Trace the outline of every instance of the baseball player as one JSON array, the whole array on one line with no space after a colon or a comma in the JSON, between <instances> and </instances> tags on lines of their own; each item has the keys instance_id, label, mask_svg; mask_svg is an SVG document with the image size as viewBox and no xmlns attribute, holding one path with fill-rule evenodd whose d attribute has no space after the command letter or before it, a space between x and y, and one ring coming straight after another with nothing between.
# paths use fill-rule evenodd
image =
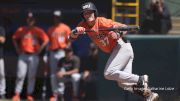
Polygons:
<instances>
[{"instance_id":1,"label":"baseball player","mask_svg":"<svg viewBox=\"0 0 180 101\"><path fill-rule=\"evenodd\" d=\"M70 43L68 39L69 35L69 34L71 31L70 27L67 25L61 22L60 18L61 16L61 12L60 10L56 10L55 12L54 10L54 25L49 28L48 31L48 35L50 40L49 45L49 54L50 52L49 59L50 72L51 78L51 83L53 95L52 96L50 99L52 101L54 100L57 95L58 85L56 78L57 79L55 75L56 75L57 66L58 62L58 60L65 56L64 48L65 50L65 48L70 46L71 43Z\"/></svg>"},{"instance_id":2,"label":"baseball player","mask_svg":"<svg viewBox=\"0 0 180 101\"><path fill-rule=\"evenodd\" d=\"M5 42L5 29L2 27L0 27L0 99L4 99L5 97L5 92L6 94L5 90L6 86L5 75L4 66L3 51L3 46Z\"/></svg>"},{"instance_id":3,"label":"baseball player","mask_svg":"<svg viewBox=\"0 0 180 101\"><path fill-rule=\"evenodd\" d=\"M131 43L127 42L120 33L124 34L123 35L127 33L126 31L121 32L111 31L99 31L96 29L103 29L121 27L127 27L127 25L121 23L115 22L110 19L109 19L102 17L98 17L98 12L95 6L92 2L87 2L83 4L82 5L81 9L81 14L80 14L83 20L78 25L71 33L70 36L71 39L76 39L80 34L84 34L84 33L87 29L94 30L93 32L87 32L87 34L98 47L103 51L107 53L110 53L110 56L106 64L104 72L104 77L109 80L113 80L117 82L119 86L133 93L141 95L142 97L146 99L146 101L157 101L158 99L158 94L151 91L148 87L148 77L149 76L145 75L140 76L135 74L132 74L132 64L134 57L133 49L132 48Z\"/></svg>"},{"instance_id":4,"label":"baseball player","mask_svg":"<svg viewBox=\"0 0 180 101\"><path fill-rule=\"evenodd\" d=\"M30 101L34 101L32 94L34 90L36 75L37 70L39 61L39 54L47 44L49 40L49 39L45 32L41 28L34 26L35 22L35 18L32 16L31 16L27 18L27 26L25 26L19 27L12 37L15 48L19 56L18 58L17 69L17 76L15 90L15 94L12 99L14 101L20 101L20 94L22 90L26 73L27 75L28 82L27 87L27 100Z\"/></svg>"}]
</instances>

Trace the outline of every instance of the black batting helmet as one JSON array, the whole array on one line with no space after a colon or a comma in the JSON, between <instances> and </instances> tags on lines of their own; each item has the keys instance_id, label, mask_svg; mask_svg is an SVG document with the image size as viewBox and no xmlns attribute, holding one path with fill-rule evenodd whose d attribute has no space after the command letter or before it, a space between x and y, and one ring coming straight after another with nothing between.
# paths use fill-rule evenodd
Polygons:
<instances>
[{"instance_id":1,"label":"black batting helmet","mask_svg":"<svg viewBox=\"0 0 180 101\"><path fill-rule=\"evenodd\" d=\"M87 10L93 10L95 13L95 17L97 17L98 13L96 6L91 2L87 2L83 4L82 3L81 10L81 15L84 20L83 13L86 9Z\"/></svg>"}]
</instances>

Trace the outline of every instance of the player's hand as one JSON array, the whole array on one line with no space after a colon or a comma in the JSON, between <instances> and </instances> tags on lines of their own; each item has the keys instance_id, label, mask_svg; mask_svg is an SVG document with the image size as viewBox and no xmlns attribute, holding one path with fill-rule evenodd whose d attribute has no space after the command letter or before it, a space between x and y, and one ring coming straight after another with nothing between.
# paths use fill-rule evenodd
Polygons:
<instances>
[{"instance_id":1,"label":"player's hand","mask_svg":"<svg viewBox=\"0 0 180 101\"><path fill-rule=\"evenodd\" d=\"M120 34L116 32L112 31L111 30L108 34L108 36L112 38L113 39L119 39L120 38Z\"/></svg>"},{"instance_id":2,"label":"player's hand","mask_svg":"<svg viewBox=\"0 0 180 101\"><path fill-rule=\"evenodd\" d=\"M90 72L89 71L85 71L83 74L83 78L84 80L88 80L88 79L90 76Z\"/></svg>"},{"instance_id":3,"label":"player's hand","mask_svg":"<svg viewBox=\"0 0 180 101\"><path fill-rule=\"evenodd\" d=\"M67 73L63 71L59 71L56 75L57 75L57 77L61 78L65 76L66 74Z\"/></svg>"},{"instance_id":4,"label":"player's hand","mask_svg":"<svg viewBox=\"0 0 180 101\"><path fill-rule=\"evenodd\" d=\"M84 34L85 32L85 28L83 27L76 27L73 31L74 34L79 34L77 35L81 34Z\"/></svg>"},{"instance_id":5,"label":"player's hand","mask_svg":"<svg viewBox=\"0 0 180 101\"><path fill-rule=\"evenodd\" d=\"M129 27L127 25L123 24L119 25L113 25L113 28L125 27ZM126 35L124 34L127 34L127 31L120 31L116 30L115 32L117 32L121 35L120 36Z\"/></svg>"},{"instance_id":6,"label":"player's hand","mask_svg":"<svg viewBox=\"0 0 180 101\"><path fill-rule=\"evenodd\" d=\"M123 35L127 34L127 31L121 31L118 33L121 33ZM123 23L121 27L128 27L128 26L124 24Z\"/></svg>"},{"instance_id":7,"label":"player's hand","mask_svg":"<svg viewBox=\"0 0 180 101\"><path fill-rule=\"evenodd\" d=\"M4 44L3 43L5 42L5 38L0 36L0 43Z\"/></svg>"}]
</instances>

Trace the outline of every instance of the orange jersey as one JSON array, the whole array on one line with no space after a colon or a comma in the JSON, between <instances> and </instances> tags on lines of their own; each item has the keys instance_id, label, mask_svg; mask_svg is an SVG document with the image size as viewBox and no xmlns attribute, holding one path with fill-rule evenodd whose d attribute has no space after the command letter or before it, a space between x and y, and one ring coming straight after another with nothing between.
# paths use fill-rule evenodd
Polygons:
<instances>
[{"instance_id":1,"label":"orange jersey","mask_svg":"<svg viewBox=\"0 0 180 101\"><path fill-rule=\"evenodd\" d=\"M62 49L66 48L69 42L68 39L69 35L71 31L71 29L66 25L62 23L58 24L60 25L50 27L48 30L48 34L50 41L49 49L51 50L58 49Z\"/></svg>"},{"instance_id":2,"label":"orange jersey","mask_svg":"<svg viewBox=\"0 0 180 101\"><path fill-rule=\"evenodd\" d=\"M110 31L101 31L97 32L89 32L87 33L88 35L95 44L103 51L107 53L110 53L115 46L116 46L117 42L117 40L115 39L110 38L112 37L108 37L108 32ZM84 28L93 30L102 29L112 28L114 26L112 25L117 25L122 26L123 24L115 22L109 19L107 19L103 17L97 17L96 20L95 25L91 28L89 28L86 22L83 22L85 21L80 22L78 26L84 27Z\"/></svg>"},{"instance_id":3,"label":"orange jersey","mask_svg":"<svg viewBox=\"0 0 180 101\"><path fill-rule=\"evenodd\" d=\"M46 42L50 41L49 40L48 36L46 34L41 28L35 27L34 27L30 29L27 27L20 27L20 29L19 27L15 33L14 33L12 38L15 40L17 40L19 42L21 50L23 51L21 52L25 52L34 53L38 51L40 47L41 43Z\"/></svg>"}]
</instances>

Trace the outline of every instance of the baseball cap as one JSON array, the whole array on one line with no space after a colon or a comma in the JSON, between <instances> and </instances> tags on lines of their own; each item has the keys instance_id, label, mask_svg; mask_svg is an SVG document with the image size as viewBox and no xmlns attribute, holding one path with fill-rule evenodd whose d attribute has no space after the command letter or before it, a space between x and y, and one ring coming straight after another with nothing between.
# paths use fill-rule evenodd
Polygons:
<instances>
[{"instance_id":1,"label":"baseball cap","mask_svg":"<svg viewBox=\"0 0 180 101\"><path fill-rule=\"evenodd\" d=\"M31 22L36 20L35 19L33 13L34 12L28 12L27 19L26 17L27 22Z\"/></svg>"},{"instance_id":2,"label":"baseball cap","mask_svg":"<svg viewBox=\"0 0 180 101\"><path fill-rule=\"evenodd\" d=\"M28 17L33 17L33 13L32 12L28 12Z\"/></svg>"},{"instance_id":3,"label":"baseball cap","mask_svg":"<svg viewBox=\"0 0 180 101\"><path fill-rule=\"evenodd\" d=\"M54 16L61 16L61 11L59 10L55 10L54 12Z\"/></svg>"}]
</instances>

